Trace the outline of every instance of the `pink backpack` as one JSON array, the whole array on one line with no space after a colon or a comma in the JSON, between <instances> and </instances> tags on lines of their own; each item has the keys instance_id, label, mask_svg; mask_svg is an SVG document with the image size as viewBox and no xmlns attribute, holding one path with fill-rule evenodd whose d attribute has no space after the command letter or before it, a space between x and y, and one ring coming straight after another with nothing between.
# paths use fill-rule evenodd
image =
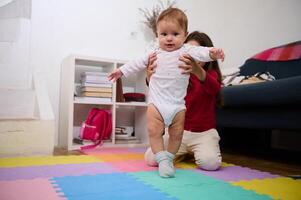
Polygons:
<instances>
[{"instance_id":1,"label":"pink backpack","mask_svg":"<svg viewBox=\"0 0 301 200\"><path fill-rule=\"evenodd\" d=\"M111 135L112 129L112 119L110 111L96 108L92 108L88 113L86 120L83 122L80 133L80 138L84 140L90 140L94 142L94 144L81 147L81 149L88 149L93 148L101 144L105 139L109 139Z\"/></svg>"}]
</instances>

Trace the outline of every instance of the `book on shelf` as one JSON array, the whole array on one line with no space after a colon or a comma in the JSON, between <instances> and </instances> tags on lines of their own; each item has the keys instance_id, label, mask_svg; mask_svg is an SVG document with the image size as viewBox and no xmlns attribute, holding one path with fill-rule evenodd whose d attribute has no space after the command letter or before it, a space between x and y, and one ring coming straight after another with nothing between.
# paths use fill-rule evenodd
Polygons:
<instances>
[{"instance_id":1,"label":"book on shelf","mask_svg":"<svg viewBox=\"0 0 301 200\"><path fill-rule=\"evenodd\" d=\"M123 94L122 80L121 78L117 80L116 87L116 101L119 102L125 102L125 100Z\"/></svg>"},{"instance_id":2,"label":"book on shelf","mask_svg":"<svg viewBox=\"0 0 301 200\"><path fill-rule=\"evenodd\" d=\"M92 103L90 104L97 103L108 102L112 102L112 98L108 97L87 97L81 96L79 97L75 97L74 100L75 102L82 103Z\"/></svg>"},{"instance_id":3,"label":"book on shelf","mask_svg":"<svg viewBox=\"0 0 301 200\"><path fill-rule=\"evenodd\" d=\"M116 137L116 144L137 144L141 143L141 140L137 138L133 139L135 138L131 139L117 139Z\"/></svg>"},{"instance_id":4,"label":"book on shelf","mask_svg":"<svg viewBox=\"0 0 301 200\"><path fill-rule=\"evenodd\" d=\"M94 87L98 88L96 87L107 88L112 88L112 83L108 84L109 83L90 83L82 82L81 85L81 87Z\"/></svg>"},{"instance_id":5,"label":"book on shelf","mask_svg":"<svg viewBox=\"0 0 301 200\"><path fill-rule=\"evenodd\" d=\"M92 83L96 84L94 83L99 84L112 84L112 82L107 79L109 78L105 77L101 77L91 78L83 77L81 80L82 83Z\"/></svg>"},{"instance_id":6,"label":"book on shelf","mask_svg":"<svg viewBox=\"0 0 301 200\"><path fill-rule=\"evenodd\" d=\"M117 135L130 137L130 136L134 135L134 128L131 126L119 126L115 127L115 133L116 137Z\"/></svg>"},{"instance_id":7,"label":"book on shelf","mask_svg":"<svg viewBox=\"0 0 301 200\"><path fill-rule=\"evenodd\" d=\"M87 72L83 72L82 71L81 76L104 76L106 77L110 74L107 72L100 72L86 71Z\"/></svg>"},{"instance_id":8,"label":"book on shelf","mask_svg":"<svg viewBox=\"0 0 301 200\"><path fill-rule=\"evenodd\" d=\"M107 97L112 98L112 93L110 92L83 92L82 91L81 96L88 97Z\"/></svg>"},{"instance_id":9,"label":"book on shelf","mask_svg":"<svg viewBox=\"0 0 301 200\"><path fill-rule=\"evenodd\" d=\"M137 140L138 138L134 136L124 135L115 134L115 138L121 140Z\"/></svg>"},{"instance_id":10,"label":"book on shelf","mask_svg":"<svg viewBox=\"0 0 301 200\"><path fill-rule=\"evenodd\" d=\"M100 92L111 93L112 91L112 87L94 87L82 86L81 89L82 92Z\"/></svg>"},{"instance_id":11,"label":"book on shelf","mask_svg":"<svg viewBox=\"0 0 301 200\"><path fill-rule=\"evenodd\" d=\"M83 145L91 145L95 144L93 141L89 140L84 140L80 138L75 137L74 139L73 137L73 143ZM111 139L106 139L108 140L103 140L103 142L111 142Z\"/></svg>"},{"instance_id":12,"label":"book on shelf","mask_svg":"<svg viewBox=\"0 0 301 200\"><path fill-rule=\"evenodd\" d=\"M108 77L109 73L101 72L84 72L81 74L81 78L82 82L91 83L111 83L108 79Z\"/></svg>"}]
</instances>

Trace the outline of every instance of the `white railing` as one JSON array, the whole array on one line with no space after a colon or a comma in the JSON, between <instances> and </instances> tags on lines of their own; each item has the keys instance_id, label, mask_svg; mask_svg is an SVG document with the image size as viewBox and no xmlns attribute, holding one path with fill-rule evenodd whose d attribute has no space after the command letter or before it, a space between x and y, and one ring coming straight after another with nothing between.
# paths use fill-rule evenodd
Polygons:
<instances>
[{"instance_id":1,"label":"white railing","mask_svg":"<svg viewBox=\"0 0 301 200\"><path fill-rule=\"evenodd\" d=\"M35 91L37 102L38 109L39 113L39 119L42 120L54 120L54 115L50 101L47 90L47 88L44 81L39 74L39 72L34 72L33 77L33 86Z\"/></svg>"}]
</instances>

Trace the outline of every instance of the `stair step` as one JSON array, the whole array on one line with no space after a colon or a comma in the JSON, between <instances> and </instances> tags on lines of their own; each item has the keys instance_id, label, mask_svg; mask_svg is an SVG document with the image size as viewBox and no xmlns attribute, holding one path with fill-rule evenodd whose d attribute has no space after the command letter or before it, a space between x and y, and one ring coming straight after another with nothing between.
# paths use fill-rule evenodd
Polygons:
<instances>
[{"instance_id":1,"label":"stair step","mask_svg":"<svg viewBox=\"0 0 301 200\"><path fill-rule=\"evenodd\" d=\"M1 19L0 22L0 41L3 42L13 42L17 41L20 31L20 27L21 27L20 23L21 23L20 19L16 18L11 18L13 19Z\"/></svg>"},{"instance_id":2,"label":"stair step","mask_svg":"<svg viewBox=\"0 0 301 200\"><path fill-rule=\"evenodd\" d=\"M3 7L10 3L14 1L15 0L3 0L1 1L0 2L0 7Z\"/></svg>"},{"instance_id":3,"label":"stair step","mask_svg":"<svg viewBox=\"0 0 301 200\"><path fill-rule=\"evenodd\" d=\"M31 8L32 0L0 0L0 19L15 18L21 17L24 18L28 18L28 20L31 16Z\"/></svg>"},{"instance_id":4,"label":"stair step","mask_svg":"<svg viewBox=\"0 0 301 200\"><path fill-rule=\"evenodd\" d=\"M22 90L4 89L0 89L0 120L17 119L24 119L28 120L37 119L37 106L35 92L32 90Z\"/></svg>"},{"instance_id":5,"label":"stair step","mask_svg":"<svg viewBox=\"0 0 301 200\"><path fill-rule=\"evenodd\" d=\"M0 64L8 64L10 62L11 58L12 55L11 55L12 43L6 42L0 42Z\"/></svg>"}]
</instances>

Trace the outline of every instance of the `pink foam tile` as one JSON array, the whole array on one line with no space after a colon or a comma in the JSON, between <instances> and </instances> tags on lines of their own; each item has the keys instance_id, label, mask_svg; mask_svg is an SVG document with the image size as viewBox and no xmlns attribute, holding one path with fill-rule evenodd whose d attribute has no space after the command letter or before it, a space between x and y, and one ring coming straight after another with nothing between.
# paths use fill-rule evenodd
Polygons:
<instances>
[{"instance_id":1,"label":"pink foam tile","mask_svg":"<svg viewBox=\"0 0 301 200\"><path fill-rule=\"evenodd\" d=\"M126 161L110 162L109 164L117 170L119 170L121 172L129 172L146 171L150 171L157 170L157 167L152 167L148 166L144 160L132 160L130 161Z\"/></svg>"},{"instance_id":2,"label":"pink foam tile","mask_svg":"<svg viewBox=\"0 0 301 200\"><path fill-rule=\"evenodd\" d=\"M0 181L0 199L3 200L37 200L64 200L67 198L62 197L58 192L57 194L55 190L52 186L48 179L32 179L31 180L27 180L5 181Z\"/></svg>"}]
</instances>

